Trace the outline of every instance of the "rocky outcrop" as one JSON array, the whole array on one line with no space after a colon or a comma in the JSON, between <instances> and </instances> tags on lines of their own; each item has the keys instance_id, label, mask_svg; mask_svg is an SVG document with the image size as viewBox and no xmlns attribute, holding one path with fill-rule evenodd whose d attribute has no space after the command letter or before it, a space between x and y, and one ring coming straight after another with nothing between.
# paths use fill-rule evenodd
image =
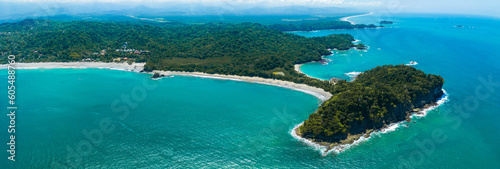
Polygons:
<instances>
[{"instance_id":1,"label":"rocky outcrop","mask_svg":"<svg viewBox=\"0 0 500 169\"><path fill-rule=\"evenodd\" d=\"M437 75L427 74L410 66L400 65L393 66L388 65L378 67L360 74L356 80L352 82L341 81L335 88L336 92L331 99L327 101L299 127L297 133L301 136L317 143L329 145L343 143L356 137L363 135L372 130L379 130L392 123L400 122L405 120L411 122L409 118L413 112L422 110L427 107L435 105L437 100L444 95L442 88L445 79Z\"/></svg>"},{"instance_id":2,"label":"rocky outcrop","mask_svg":"<svg viewBox=\"0 0 500 169\"><path fill-rule=\"evenodd\" d=\"M442 89L442 85L438 86L435 86L429 93L418 96L414 99L414 102L396 105L397 106L389 111L390 116L385 116L383 120L379 123L374 126L367 126L368 123L363 123L355 125L350 129L350 133L357 134L366 133L367 130L374 129L376 130L381 129L385 126L390 124L407 120L411 121L410 117L412 113L420 111L428 107L436 105L439 98L441 98L444 94Z\"/></svg>"}]
</instances>

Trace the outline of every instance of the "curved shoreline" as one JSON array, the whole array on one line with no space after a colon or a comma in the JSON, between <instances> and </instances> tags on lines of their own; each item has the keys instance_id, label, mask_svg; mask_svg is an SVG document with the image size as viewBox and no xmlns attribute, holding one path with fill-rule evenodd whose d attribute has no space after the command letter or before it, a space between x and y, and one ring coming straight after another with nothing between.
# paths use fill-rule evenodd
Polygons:
<instances>
[{"instance_id":1,"label":"curved shoreline","mask_svg":"<svg viewBox=\"0 0 500 169\"><path fill-rule=\"evenodd\" d=\"M365 16L374 14L371 12L370 13L358 15L350 16L341 18L340 20L342 21L346 21L352 24L353 25L355 25L355 23L351 21L347 20L351 18Z\"/></svg>"},{"instance_id":2,"label":"curved shoreline","mask_svg":"<svg viewBox=\"0 0 500 169\"><path fill-rule=\"evenodd\" d=\"M271 79L261 78L263 77L257 77L239 76L233 75L211 74L199 72L190 72L168 71L160 71L156 70L150 73L158 72L163 75L169 76L170 75L186 76L206 78L226 80L240 81L252 83L257 83L266 85L270 85L279 87L286 88L298 91L312 95L324 102L330 98L332 94L321 89L303 84L299 84L287 81ZM116 63L94 62L40 62L38 63L16 63L14 67L17 69L62 69L66 68L83 69L89 68L106 69L128 71L138 72L138 73L142 71L145 63L134 63L130 65L126 63ZM0 65L0 69L6 69L7 65L5 64Z\"/></svg>"},{"instance_id":3,"label":"curved shoreline","mask_svg":"<svg viewBox=\"0 0 500 169\"><path fill-rule=\"evenodd\" d=\"M331 93L327 92L322 89L307 85L303 84L299 84L288 81L278 80L272 79L268 79L260 77L239 76L235 75L210 74L201 72L189 72L167 71L158 71L156 70L152 72L156 72L166 76L172 75L187 76L217 79L226 80L241 81L251 83L255 83L275 86L279 87L286 88L298 91L312 95L323 101L323 102L329 99L332 95Z\"/></svg>"},{"instance_id":4,"label":"curved shoreline","mask_svg":"<svg viewBox=\"0 0 500 169\"><path fill-rule=\"evenodd\" d=\"M259 77L254 77L230 75L212 74L197 72L162 71L156 70L152 72L148 72L149 75L156 72L168 76L175 75L226 80L240 81L252 83L256 83L286 88L298 91L312 95L316 97L324 102L330 98L332 94L321 89L303 84L299 84L287 81L271 79L267 79ZM16 63L14 67L17 69L65 69L69 68L78 69L84 69L91 68L130 71L140 73L143 69L145 63L135 63L130 65L126 63L85 62L41 62L39 63ZM362 142L369 140L373 134L381 134L394 131L401 126L404 121L392 123L381 129L377 132L373 132L366 137L364 133L353 136L350 143L340 143L332 147L327 146L302 137L297 134L296 131L304 122L294 126L290 133L294 138L320 151L323 156L330 154L331 152L340 153L347 149L357 145ZM446 102L448 97L447 93L443 90L445 95L437 101L437 105L425 108L424 110L415 113L410 117L425 117L428 111L430 111L438 107ZM299 69L302 64L294 65L297 72L305 74ZM0 69L6 69L7 65L5 64L0 65Z\"/></svg>"},{"instance_id":5,"label":"curved shoreline","mask_svg":"<svg viewBox=\"0 0 500 169\"><path fill-rule=\"evenodd\" d=\"M294 70L299 73L311 78L314 78L320 80L324 80L322 79L316 78L306 74L303 72L302 72L300 68L305 64L306 64L308 63L305 63L301 64L295 64L294 66ZM307 62L310 63L315 63L315 61L311 62Z\"/></svg>"}]
</instances>

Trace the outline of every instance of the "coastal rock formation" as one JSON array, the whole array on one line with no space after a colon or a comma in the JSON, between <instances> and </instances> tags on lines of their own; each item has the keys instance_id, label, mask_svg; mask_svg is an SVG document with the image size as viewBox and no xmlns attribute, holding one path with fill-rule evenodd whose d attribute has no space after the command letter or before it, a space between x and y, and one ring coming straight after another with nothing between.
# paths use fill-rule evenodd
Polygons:
<instances>
[{"instance_id":1,"label":"coastal rock formation","mask_svg":"<svg viewBox=\"0 0 500 169\"><path fill-rule=\"evenodd\" d=\"M320 144L329 146L351 142L371 131L380 129L391 123L407 120L413 111L435 104L436 100L444 94L442 88L444 81L441 76L427 74L410 66L402 65L390 66L380 66L359 75L353 82L339 81L335 87L332 98L321 105L315 113L311 114L307 120L297 130L297 134L305 138Z\"/></svg>"},{"instance_id":2,"label":"coastal rock formation","mask_svg":"<svg viewBox=\"0 0 500 169\"><path fill-rule=\"evenodd\" d=\"M381 24L393 24L393 22L392 21L388 21L384 20L379 23Z\"/></svg>"}]
</instances>

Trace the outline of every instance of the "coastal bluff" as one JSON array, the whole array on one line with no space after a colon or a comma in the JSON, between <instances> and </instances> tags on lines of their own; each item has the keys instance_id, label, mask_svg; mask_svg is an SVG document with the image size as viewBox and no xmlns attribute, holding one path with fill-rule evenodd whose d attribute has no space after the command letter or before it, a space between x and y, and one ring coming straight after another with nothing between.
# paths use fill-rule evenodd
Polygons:
<instances>
[{"instance_id":1,"label":"coastal bluff","mask_svg":"<svg viewBox=\"0 0 500 169\"><path fill-rule=\"evenodd\" d=\"M299 127L295 131L299 136L321 145L331 147L343 144L348 144L367 134L382 129L390 124L407 120L411 121L410 117L412 113L419 111L424 108L435 105L437 100L444 95L442 88L444 83L444 79L437 75L427 74L410 66L402 65L388 65L376 67L361 74L353 82L339 81L335 88L332 98L322 104L315 113L311 114L307 120Z\"/></svg>"}]
</instances>

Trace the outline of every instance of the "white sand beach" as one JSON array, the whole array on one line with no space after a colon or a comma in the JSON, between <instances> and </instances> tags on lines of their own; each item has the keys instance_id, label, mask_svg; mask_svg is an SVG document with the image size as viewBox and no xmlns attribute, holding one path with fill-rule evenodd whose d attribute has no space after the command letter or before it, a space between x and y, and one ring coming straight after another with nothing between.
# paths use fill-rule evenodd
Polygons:
<instances>
[{"instance_id":1,"label":"white sand beach","mask_svg":"<svg viewBox=\"0 0 500 169\"><path fill-rule=\"evenodd\" d=\"M353 22L348 20L351 18L363 16L371 15L374 13L369 13L367 14L357 15L345 17L340 19L341 21L345 21L349 22L353 25L356 23Z\"/></svg>"},{"instance_id":2,"label":"white sand beach","mask_svg":"<svg viewBox=\"0 0 500 169\"><path fill-rule=\"evenodd\" d=\"M231 80L240 81L270 85L287 88L298 91L313 95L323 101L328 100L332 95L331 93L327 92L322 89L310 86L303 84L299 84L287 81L270 79L267 79L259 77L253 77L230 75L211 74L199 72L189 72L167 71L153 71L168 76L168 75L191 76L198 77ZM17 69L49 69L72 68L80 69L89 68L108 69L139 72L144 69L144 63L134 63L130 65L126 63L116 63L94 62L41 62L39 63L16 63L14 67ZM6 69L8 65L0 65L0 69Z\"/></svg>"},{"instance_id":3,"label":"white sand beach","mask_svg":"<svg viewBox=\"0 0 500 169\"><path fill-rule=\"evenodd\" d=\"M295 72L296 71L302 74L306 74L304 73L300 70L300 67L304 64L298 64L294 65Z\"/></svg>"},{"instance_id":4,"label":"white sand beach","mask_svg":"<svg viewBox=\"0 0 500 169\"><path fill-rule=\"evenodd\" d=\"M295 72L296 71L307 76L307 77L314 78L314 77L308 75L301 71L301 69L300 69L302 65L305 65L303 64L298 64L294 65ZM325 80L316 78L317 80L321 80L323 81Z\"/></svg>"},{"instance_id":5,"label":"white sand beach","mask_svg":"<svg viewBox=\"0 0 500 169\"><path fill-rule=\"evenodd\" d=\"M301 66L305 64L295 64L294 67L295 71L296 71L307 76L307 77L314 78L318 80L325 81L324 79L321 79L310 76L301 71ZM310 62L308 63L312 63L314 62Z\"/></svg>"},{"instance_id":6,"label":"white sand beach","mask_svg":"<svg viewBox=\"0 0 500 169\"><path fill-rule=\"evenodd\" d=\"M108 69L119 70L139 72L139 71L143 70L144 66L144 63L134 63L130 65L127 63L116 63L96 62L40 62L36 63L17 63L13 66L17 69L54 69L69 68L82 69L89 68ZM6 69L7 65L6 64L2 64L1 66L0 64L0 69Z\"/></svg>"},{"instance_id":7,"label":"white sand beach","mask_svg":"<svg viewBox=\"0 0 500 169\"><path fill-rule=\"evenodd\" d=\"M206 78L222 79L229 80L242 81L246 82L263 84L270 85L287 88L298 91L313 95L323 101L328 100L332 95L332 94L323 90L323 89L310 86L303 84L299 84L287 81L280 80L268 79L260 77L255 77L241 76L231 75L211 74L200 72L189 72L167 71L153 71L167 76L169 75L190 76Z\"/></svg>"}]
</instances>

